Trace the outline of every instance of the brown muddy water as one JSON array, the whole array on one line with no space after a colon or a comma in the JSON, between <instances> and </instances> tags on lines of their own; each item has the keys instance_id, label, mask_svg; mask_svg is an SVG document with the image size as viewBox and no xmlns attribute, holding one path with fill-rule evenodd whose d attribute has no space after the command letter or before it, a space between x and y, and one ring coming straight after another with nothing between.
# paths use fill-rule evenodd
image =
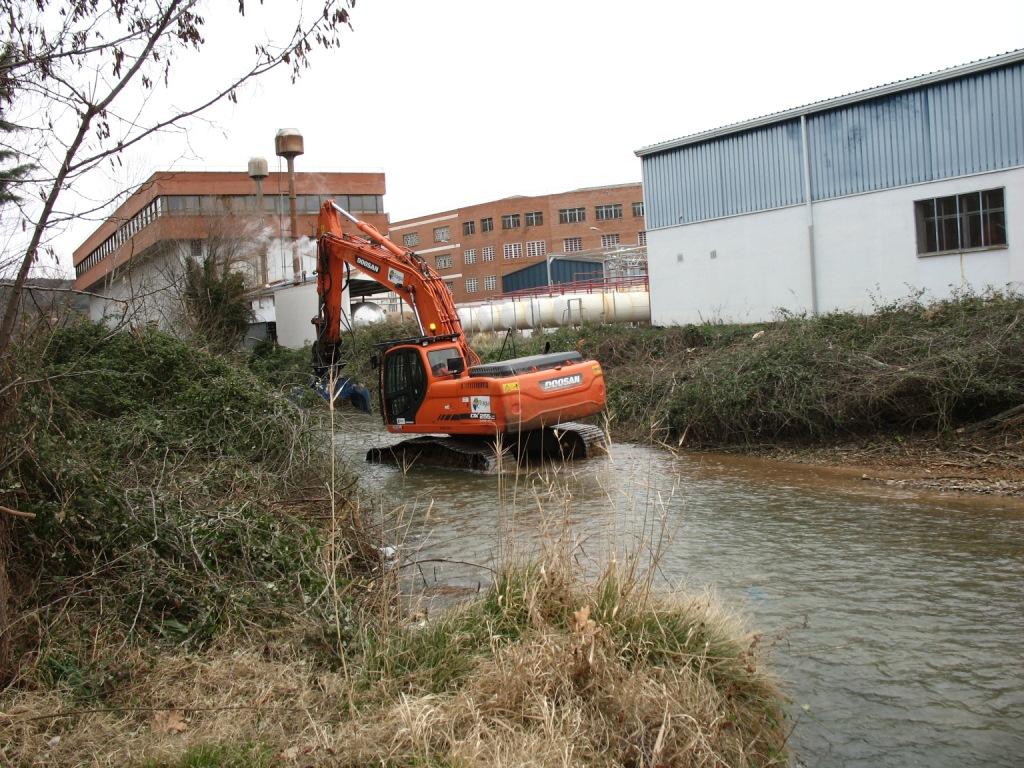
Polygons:
<instances>
[{"instance_id":1,"label":"brown muddy water","mask_svg":"<svg viewBox=\"0 0 1024 768\"><path fill-rule=\"evenodd\" d=\"M389 509L403 504L400 552L403 561L427 561L406 569L427 594L448 595L471 592L488 583L488 572L475 566L431 560L454 560L490 566L514 551L524 555L567 520L582 560L594 563L631 549L649 552L651 539L662 539L657 584L711 592L755 628L776 638L769 664L790 698L795 764L810 766L1020 766L1024 764L1024 510L1020 501L937 497L874 487L836 474L732 456L681 455L634 444L614 444L610 455L551 472L496 476L462 471L365 465L365 449L392 440L375 417L344 414L339 420L336 441L341 454L361 476L362 487Z\"/></svg>"}]
</instances>

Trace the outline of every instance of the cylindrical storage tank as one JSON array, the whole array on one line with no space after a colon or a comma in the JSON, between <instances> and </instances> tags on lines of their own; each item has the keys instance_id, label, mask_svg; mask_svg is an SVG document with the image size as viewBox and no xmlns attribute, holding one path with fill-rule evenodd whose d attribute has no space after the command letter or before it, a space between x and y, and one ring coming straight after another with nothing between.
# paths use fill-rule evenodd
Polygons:
<instances>
[{"instance_id":1,"label":"cylindrical storage tank","mask_svg":"<svg viewBox=\"0 0 1024 768\"><path fill-rule=\"evenodd\" d=\"M304 154L304 142L302 134L296 128L285 128L279 130L275 136L275 151L278 156L285 157L293 157Z\"/></svg>"},{"instance_id":2,"label":"cylindrical storage tank","mask_svg":"<svg viewBox=\"0 0 1024 768\"><path fill-rule=\"evenodd\" d=\"M589 293L583 295L581 303L583 306L583 323L612 323L611 319L604 316L604 295L597 293Z\"/></svg>"},{"instance_id":3,"label":"cylindrical storage tank","mask_svg":"<svg viewBox=\"0 0 1024 768\"><path fill-rule=\"evenodd\" d=\"M253 157L248 162L248 177L255 179L262 179L268 177L268 163L266 159L261 157Z\"/></svg>"},{"instance_id":4,"label":"cylindrical storage tank","mask_svg":"<svg viewBox=\"0 0 1024 768\"><path fill-rule=\"evenodd\" d=\"M630 322L650 322L649 293L644 291L629 291L586 294L568 294L557 296L525 297L521 299L506 299L458 309L463 328L468 332L504 331L509 328L520 330L531 328L554 327L584 323Z\"/></svg>"},{"instance_id":5,"label":"cylindrical storage tank","mask_svg":"<svg viewBox=\"0 0 1024 768\"><path fill-rule=\"evenodd\" d=\"M363 326L383 322L386 318L386 313L380 305L371 301L364 301L354 304L351 308L351 315L353 324L357 326Z\"/></svg>"}]
</instances>

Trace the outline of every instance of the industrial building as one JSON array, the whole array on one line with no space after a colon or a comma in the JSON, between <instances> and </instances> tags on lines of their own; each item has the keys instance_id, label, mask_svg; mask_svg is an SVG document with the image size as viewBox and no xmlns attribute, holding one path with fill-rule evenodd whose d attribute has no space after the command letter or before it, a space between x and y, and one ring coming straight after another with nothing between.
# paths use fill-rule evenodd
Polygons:
<instances>
[{"instance_id":1,"label":"industrial building","mask_svg":"<svg viewBox=\"0 0 1024 768\"><path fill-rule=\"evenodd\" d=\"M840 310L870 312L874 306L919 292L936 300L962 290L1024 288L1024 49L643 148L635 153L641 158L647 227L652 323L663 325L710 321L741 322L770 320L781 310L811 314Z\"/></svg>"},{"instance_id":2,"label":"industrial building","mask_svg":"<svg viewBox=\"0 0 1024 768\"><path fill-rule=\"evenodd\" d=\"M215 254L247 274L257 293L254 298L255 331L278 333L280 342L290 347L312 341L311 317L316 313L315 271L315 236L318 211L324 200L331 198L380 229L387 230L389 220L383 208L385 181L383 173L295 172L296 215L294 232L291 223L287 173L270 173L260 177L262 210L258 208L256 179L246 172L190 172L160 171L143 183L74 251L75 289L92 293L91 315L94 320L110 319L152 323L171 331L179 324L181 265L184 258ZM282 308L290 315L281 318Z\"/></svg>"},{"instance_id":3,"label":"industrial building","mask_svg":"<svg viewBox=\"0 0 1024 768\"><path fill-rule=\"evenodd\" d=\"M579 257L585 262L576 278L582 280L594 276L593 257L619 250L643 248L647 243L642 190L639 182L582 189L539 196L516 196L425 215L391 223L389 238L423 256L444 278L458 303L483 301L500 295L506 284L513 290L534 287L519 279L507 280L509 275L534 264L552 264L552 257L567 256L556 268L562 283L567 281L564 272ZM551 274L550 266L528 274L539 277Z\"/></svg>"}]
</instances>

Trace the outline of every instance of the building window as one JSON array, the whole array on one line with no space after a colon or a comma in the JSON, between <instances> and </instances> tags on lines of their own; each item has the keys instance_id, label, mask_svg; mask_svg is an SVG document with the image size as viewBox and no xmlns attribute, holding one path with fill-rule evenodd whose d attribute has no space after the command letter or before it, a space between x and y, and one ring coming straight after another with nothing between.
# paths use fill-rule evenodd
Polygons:
<instances>
[{"instance_id":1,"label":"building window","mask_svg":"<svg viewBox=\"0 0 1024 768\"><path fill-rule=\"evenodd\" d=\"M496 290L496 275L489 275L484 278L484 291L491 291Z\"/></svg>"},{"instance_id":2,"label":"building window","mask_svg":"<svg viewBox=\"0 0 1024 768\"><path fill-rule=\"evenodd\" d=\"M445 285L449 292L449 293L454 294L454 281L445 281Z\"/></svg>"},{"instance_id":3,"label":"building window","mask_svg":"<svg viewBox=\"0 0 1024 768\"><path fill-rule=\"evenodd\" d=\"M642 217L645 215L644 202L633 202L632 205L632 209L633 217Z\"/></svg>"},{"instance_id":4,"label":"building window","mask_svg":"<svg viewBox=\"0 0 1024 768\"><path fill-rule=\"evenodd\" d=\"M467 278L465 282L466 293L476 293L478 290L478 279L474 277L475 278Z\"/></svg>"},{"instance_id":5,"label":"building window","mask_svg":"<svg viewBox=\"0 0 1024 768\"><path fill-rule=\"evenodd\" d=\"M607 248L619 245L620 241L620 235L616 233L611 234L601 234L601 248Z\"/></svg>"},{"instance_id":6,"label":"building window","mask_svg":"<svg viewBox=\"0 0 1024 768\"><path fill-rule=\"evenodd\" d=\"M523 252L522 243L507 243L503 245L503 256L505 260L521 258Z\"/></svg>"},{"instance_id":7,"label":"building window","mask_svg":"<svg viewBox=\"0 0 1024 768\"><path fill-rule=\"evenodd\" d=\"M477 253L476 249L466 249L464 252L464 265L470 265L476 262Z\"/></svg>"},{"instance_id":8,"label":"building window","mask_svg":"<svg viewBox=\"0 0 1024 768\"><path fill-rule=\"evenodd\" d=\"M595 216L597 221L602 221L606 220L619 219L623 217L623 208L621 204L595 205Z\"/></svg>"},{"instance_id":9,"label":"building window","mask_svg":"<svg viewBox=\"0 0 1024 768\"><path fill-rule=\"evenodd\" d=\"M506 214L502 216L502 226L503 230L515 229L520 227L520 214Z\"/></svg>"},{"instance_id":10,"label":"building window","mask_svg":"<svg viewBox=\"0 0 1024 768\"><path fill-rule=\"evenodd\" d=\"M448 242L450 239L450 226L434 227L433 232L434 242Z\"/></svg>"},{"instance_id":11,"label":"building window","mask_svg":"<svg viewBox=\"0 0 1024 768\"><path fill-rule=\"evenodd\" d=\"M582 238L578 237L571 238L565 238L563 244L564 253L570 253L582 251Z\"/></svg>"},{"instance_id":12,"label":"building window","mask_svg":"<svg viewBox=\"0 0 1024 768\"><path fill-rule=\"evenodd\" d=\"M489 232L493 231L494 227L493 218L487 217L489 218L481 218L481 232Z\"/></svg>"},{"instance_id":13,"label":"building window","mask_svg":"<svg viewBox=\"0 0 1024 768\"><path fill-rule=\"evenodd\" d=\"M559 223L564 224L585 222L585 208L568 208L559 210Z\"/></svg>"},{"instance_id":14,"label":"building window","mask_svg":"<svg viewBox=\"0 0 1024 768\"><path fill-rule=\"evenodd\" d=\"M474 220L470 220L462 223L462 227L463 235L467 236L475 234L475 229L476 223Z\"/></svg>"},{"instance_id":15,"label":"building window","mask_svg":"<svg viewBox=\"0 0 1024 768\"><path fill-rule=\"evenodd\" d=\"M403 242L406 247L411 248L419 244L419 237L418 233L409 233L403 235Z\"/></svg>"},{"instance_id":16,"label":"building window","mask_svg":"<svg viewBox=\"0 0 1024 768\"><path fill-rule=\"evenodd\" d=\"M436 256L435 260L437 269L445 269L453 267L453 260L450 254Z\"/></svg>"},{"instance_id":17,"label":"building window","mask_svg":"<svg viewBox=\"0 0 1024 768\"><path fill-rule=\"evenodd\" d=\"M495 246L485 246L482 250L481 256L483 262L490 262L494 261L495 257Z\"/></svg>"},{"instance_id":18,"label":"building window","mask_svg":"<svg viewBox=\"0 0 1024 768\"><path fill-rule=\"evenodd\" d=\"M642 231L637 233L637 244L640 246L647 246L647 235L646 231Z\"/></svg>"},{"instance_id":19,"label":"building window","mask_svg":"<svg viewBox=\"0 0 1024 768\"><path fill-rule=\"evenodd\" d=\"M190 240L190 254L192 258L198 259L202 257L202 240Z\"/></svg>"},{"instance_id":20,"label":"building window","mask_svg":"<svg viewBox=\"0 0 1024 768\"><path fill-rule=\"evenodd\" d=\"M527 256L530 257L546 256L546 243L542 239L537 241L527 241Z\"/></svg>"},{"instance_id":21,"label":"building window","mask_svg":"<svg viewBox=\"0 0 1024 768\"><path fill-rule=\"evenodd\" d=\"M539 211L535 212L527 212L525 215L525 222L526 226L539 226L543 224L543 212Z\"/></svg>"},{"instance_id":22,"label":"building window","mask_svg":"<svg viewBox=\"0 0 1024 768\"><path fill-rule=\"evenodd\" d=\"M1005 221L1004 190L1001 188L918 201L914 202L917 230L918 254L926 254L1007 245Z\"/></svg>"}]
</instances>

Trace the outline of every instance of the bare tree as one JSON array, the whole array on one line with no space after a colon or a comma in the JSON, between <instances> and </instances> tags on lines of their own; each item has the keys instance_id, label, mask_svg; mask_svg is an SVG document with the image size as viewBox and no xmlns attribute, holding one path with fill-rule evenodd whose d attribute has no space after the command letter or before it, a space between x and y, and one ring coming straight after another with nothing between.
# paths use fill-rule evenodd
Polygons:
<instances>
[{"instance_id":1,"label":"bare tree","mask_svg":"<svg viewBox=\"0 0 1024 768\"><path fill-rule=\"evenodd\" d=\"M18 195L24 240L10 265L18 269L0 323L0 356L10 343L26 279L37 258L48 251L54 232L70 219L103 210L108 201L98 201L87 211L60 208L57 203L69 188L106 163L116 163L120 154L159 133L177 126L223 100L236 100L240 87L279 67L288 68L294 81L308 65L314 48L338 48L342 26L349 24L349 11L355 0L322 0L289 6L289 19L274 18L272 27L291 31L281 40L253 39L251 59L225 66L223 73L204 83L205 93L184 106L161 106L157 91L168 88L178 64L216 42L205 39L204 0L7 0L0 24L6 26L5 54L0 60L0 118L21 128L0 138L0 142L17 141L18 146L0 144L0 149L16 152L36 169L17 182L32 194ZM254 11L259 14L275 13L261 2ZM251 9L241 0L236 11L243 16Z\"/></svg>"},{"instance_id":2,"label":"bare tree","mask_svg":"<svg viewBox=\"0 0 1024 768\"><path fill-rule=\"evenodd\" d=\"M193 336L215 350L230 350L238 345L253 318L251 304L253 297L252 288L257 283L258 261L267 234L259 220L254 217L224 215L208 219L202 255L183 254L180 293L184 324Z\"/></svg>"}]
</instances>

